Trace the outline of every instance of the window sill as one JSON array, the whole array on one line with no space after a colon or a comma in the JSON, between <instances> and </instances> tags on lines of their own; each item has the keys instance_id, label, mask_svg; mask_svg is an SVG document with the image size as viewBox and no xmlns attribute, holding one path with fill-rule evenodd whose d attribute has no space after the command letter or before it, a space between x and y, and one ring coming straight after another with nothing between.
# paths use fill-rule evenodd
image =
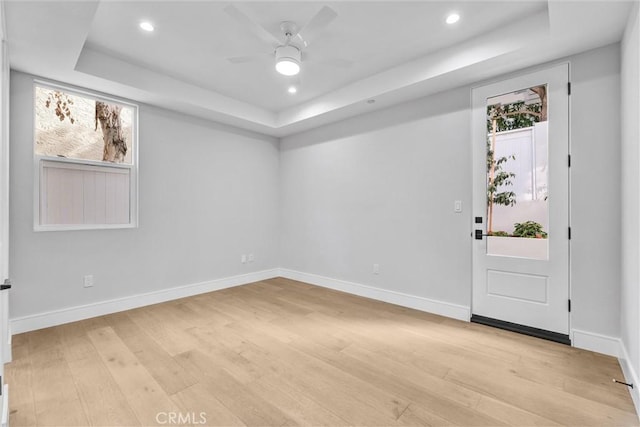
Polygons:
<instances>
[{"instance_id":1,"label":"window sill","mask_svg":"<svg viewBox=\"0 0 640 427\"><path fill-rule=\"evenodd\" d=\"M34 232L61 231L71 231L94 230L101 230L124 229L129 229L138 228L137 224L75 224L61 225L55 224L57 225L34 225Z\"/></svg>"}]
</instances>

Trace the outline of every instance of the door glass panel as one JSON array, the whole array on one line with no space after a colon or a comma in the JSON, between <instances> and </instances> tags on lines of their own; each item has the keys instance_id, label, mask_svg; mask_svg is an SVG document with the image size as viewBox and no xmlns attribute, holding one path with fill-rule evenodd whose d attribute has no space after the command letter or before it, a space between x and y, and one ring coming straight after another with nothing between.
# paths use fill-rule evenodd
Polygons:
<instances>
[{"instance_id":1,"label":"door glass panel","mask_svg":"<svg viewBox=\"0 0 640 427\"><path fill-rule=\"evenodd\" d=\"M487 99L487 137L486 141L487 161L487 255L519 257L548 260L549 217L548 202L549 197L548 180L548 131L547 108L547 85L541 85L493 97Z\"/></svg>"}]
</instances>

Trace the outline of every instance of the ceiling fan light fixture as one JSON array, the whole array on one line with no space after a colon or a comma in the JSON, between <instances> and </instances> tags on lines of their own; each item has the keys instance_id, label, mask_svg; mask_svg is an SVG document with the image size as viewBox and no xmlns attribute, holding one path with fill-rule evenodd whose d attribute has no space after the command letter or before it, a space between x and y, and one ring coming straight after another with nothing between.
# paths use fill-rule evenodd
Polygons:
<instances>
[{"instance_id":1,"label":"ceiling fan light fixture","mask_svg":"<svg viewBox=\"0 0 640 427\"><path fill-rule=\"evenodd\" d=\"M298 74L300 70L300 66L298 62L293 60L285 59L280 59L276 64L276 70L281 74L287 76L293 76Z\"/></svg>"},{"instance_id":2,"label":"ceiling fan light fixture","mask_svg":"<svg viewBox=\"0 0 640 427\"><path fill-rule=\"evenodd\" d=\"M301 54L299 49L294 46L288 45L277 47L275 52L276 60L275 69L281 74L288 76L297 75L300 71Z\"/></svg>"}]
</instances>

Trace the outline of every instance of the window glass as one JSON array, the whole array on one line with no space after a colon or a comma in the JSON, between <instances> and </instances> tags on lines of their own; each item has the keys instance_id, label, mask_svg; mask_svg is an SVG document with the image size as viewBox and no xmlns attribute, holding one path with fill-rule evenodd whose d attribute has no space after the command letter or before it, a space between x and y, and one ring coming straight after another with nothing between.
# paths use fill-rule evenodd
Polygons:
<instances>
[{"instance_id":1,"label":"window glass","mask_svg":"<svg viewBox=\"0 0 640 427\"><path fill-rule=\"evenodd\" d=\"M118 163L132 164L134 139L133 134L133 107L48 87L36 86L35 91L35 155Z\"/></svg>"}]
</instances>

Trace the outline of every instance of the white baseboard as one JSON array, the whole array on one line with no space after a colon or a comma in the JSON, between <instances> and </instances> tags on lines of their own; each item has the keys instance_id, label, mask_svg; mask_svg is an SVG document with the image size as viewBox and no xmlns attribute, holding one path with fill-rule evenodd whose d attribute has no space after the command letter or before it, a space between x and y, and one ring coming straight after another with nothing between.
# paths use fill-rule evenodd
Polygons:
<instances>
[{"instance_id":1,"label":"white baseboard","mask_svg":"<svg viewBox=\"0 0 640 427\"><path fill-rule=\"evenodd\" d=\"M621 353L621 343L620 339L591 332L573 329L571 332L571 340L572 346L578 348L596 352L615 357L620 357Z\"/></svg>"},{"instance_id":2,"label":"white baseboard","mask_svg":"<svg viewBox=\"0 0 640 427\"><path fill-rule=\"evenodd\" d=\"M182 286L110 300L80 306L72 307L16 318L10 319L11 333L16 334L58 325L122 311L191 296L246 284L277 277L279 273L279 269L271 269L204 282Z\"/></svg>"},{"instance_id":3,"label":"white baseboard","mask_svg":"<svg viewBox=\"0 0 640 427\"><path fill-rule=\"evenodd\" d=\"M628 383L634 384L634 388L628 388L630 393L636 410L636 415L640 414L640 385L639 378L631 362L625 345L621 342L620 349L620 355L618 360L622 369L625 380Z\"/></svg>"},{"instance_id":4,"label":"white baseboard","mask_svg":"<svg viewBox=\"0 0 640 427\"><path fill-rule=\"evenodd\" d=\"M369 286L337 279L286 269L280 269L280 274L282 277L340 291L365 297L439 315L465 321L469 321L470 317L470 307L426 298Z\"/></svg>"}]
</instances>

